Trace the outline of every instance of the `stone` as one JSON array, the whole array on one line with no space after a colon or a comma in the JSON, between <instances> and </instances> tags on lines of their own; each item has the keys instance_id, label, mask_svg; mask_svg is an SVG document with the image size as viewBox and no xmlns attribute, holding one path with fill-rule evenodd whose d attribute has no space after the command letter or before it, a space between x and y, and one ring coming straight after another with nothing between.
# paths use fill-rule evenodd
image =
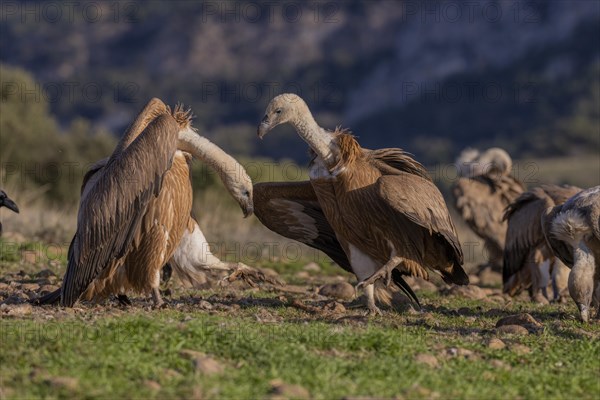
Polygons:
<instances>
[{"instance_id":1,"label":"stone","mask_svg":"<svg viewBox=\"0 0 600 400\"><path fill-rule=\"evenodd\" d=\"M58 376L54 377L49 377L44 380L50 386L57 389L62 388L73 390L77 389L79 384L78 379L71 377L67 377Z\"/></svg>"},{"instance_id":2,"label":"stone","mask_svg":"<svg viewBox=\"0 0 600 400\"><path fill-rule=\"evenodd\" d=\"M310 262L303 267L303 270L309 272L319 272L321 271L321 267L316 263L314 262Z\"/></svg>"},{"instance_id":3,"label":"stone","mask_svg":"<svg viewBox=\"0 0 600 400\"><path fill-rule=\"evenodd\" d=\"M307 389L299 385L292 384L288 384L278 379L270 381L271 389L270 391L272 399L310 399L310 394Z\"/></svg>"},{"instance_id":4,"label":"stone","mask_svg":"<svg viewBox=\"0 0 600 400\"><path fill-rule=\"evenodd\" d=\"M145 381L144 382L144 386L153 391L159 391L161 390L161 386L158 382L151 380L147 380Z\"/></svg>"},{"instance_id":5,"label":"stone","mask_svg":"<svg viewBox=\"0 0 600 400\"><path fill-rule=\"evenodd\" d=\"M506 346L506 344L500 339L496 338L492 338L488 341L487 346L487 347L491 349L496 350L504 349Z\"/></svg>"},{"instance_id":6,"label":"stone","mask_svg":"<svg viewBox=\"0 0 600 400\"><path fill-rule=\"evenodd\" d=\"M508 316L501 319L496 322L496 327L507 325L519 325L531 329L539 329L543 327L543 325L528 313L517 314Z\"/></svg>"},{"instance_id":7,"label":"stone","mask_svg":"<svg viewBox=\"0 0 600 400\"><path fill-rule=\"evenodd\" d=\"M355 290L353 286L346 282L337 282L333 283L329 283L322 286L319 290L319 294L328 297L343 300L352 300L355 296Z\"/></svg>"},{"instance_id":8,"label":"stone","mask_svg":"<svg viewBox=\"0 0 600 400\"><path fill-rule=\"evenodd\" d=\"M527 329L520 325L503 325L497 328L496 327L496 331L501 334L506 334L523 335L527 335L530 333Z\"/></svg>"},{"instance_id":9,"label":"stone","mask_svg":"<svg viewBox=\"0 0 600 400\"><path fill-rule=\"evenodd\" d=\"M415 360L418 363L426 365L432 368L435 368L439 366L439 363L436 357L430 354L422 353L416 355Z\"/></svg>"}]
</instances>

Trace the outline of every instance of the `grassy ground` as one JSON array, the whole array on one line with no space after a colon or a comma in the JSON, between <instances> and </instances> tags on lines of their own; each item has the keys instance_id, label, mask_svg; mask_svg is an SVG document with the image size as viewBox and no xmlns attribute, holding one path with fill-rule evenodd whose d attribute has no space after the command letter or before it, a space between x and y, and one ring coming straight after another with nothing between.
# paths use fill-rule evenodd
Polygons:
<instances>
[{"instance_id":1,"label":"grassy ground","mask_svg":"<svg viewBox=\"0 0 600 400\"><path fill-rule=\"evenodd\" d=\"M462 291L413 282L424 308L417 312L400 297L380 316L366 317L362 308L354 308L362 299L343 299L317 294L322 285L343 282L355 283L354 278L327 262L323 256L269 232L254 219L240 219L241 212L219 193L210 191L195 197L197 216L217 256L275 270L287 283L286 287L251 289L243 285L219 289L211 278L201 290L190 291L171 284L167 310L151 310L150 301L139 296L128 309L111 302L99 306L84 305L71 311L54 307L30 307L26 300L57 287L65 268L67 247L75 227L75 210L50 207L37 202L35 193L20 193L13 189L22 214L2 213L6 237L0 241L0 398L80 398L303 398L386 397L409 398L600 398L600 325L597 320L585 325L576 319L576 309L570 299L564 304L536 305L521 297L514 300L501 294L498 278L479 279L482 286ZM529 164L523 170L542 181L571 182L585 186L597 184L596 159L554 161L545 163L532 173ZM483 243L456 218L460 239L478 250L466 259L469 268L484 260ZM537 322L508 333L495 327L500 318L528 311ZM318 267L306 268L308 261L317 261Z\"/></svg>"},{"instance_id":2,"label":"grassy ground","mask_svg":"<svg viewBox=\"0 0 600 400\"><path fill-rule=\"evenodd\" d=\"M331 276L332 267L325 265L318 271L305 271L296 266L280 276L289 282L302 280L305 284L249 289L242 284L223 288L209 285L203 290L187 291L172 283L167 310L151 310L150 301L139 296L128 309L110 301L100 306L85 305L69 310L52 307L31 307L23 301L41 290L26 285L56 284L58 279L47 270L37 274L35 266L4 261L0 289L4 304L0 306L0 392L3 398L43 397L168 398L301 398L387 397L414 398L598 398L600 392L600 326L597 321L586 325L576 320L576 309L570 300L565 304L539 306L522 299L508 299L496 287L474 288L475 295L452 289L437 290L428 285L418 292L424 308L416 312L402 297L397 297L393 309L385 309L382 316L366 317L355 301L328 298L315 293L321 285L350 279ZM499 318L528 311L538 322L512 334L495 328Z\"/></svg>"}]
</instances>

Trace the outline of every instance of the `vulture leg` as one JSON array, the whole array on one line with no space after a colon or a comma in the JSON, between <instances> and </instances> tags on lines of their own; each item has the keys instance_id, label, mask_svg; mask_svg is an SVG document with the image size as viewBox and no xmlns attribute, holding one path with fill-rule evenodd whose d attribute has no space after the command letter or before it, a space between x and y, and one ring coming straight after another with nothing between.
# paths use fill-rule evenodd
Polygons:
<instances>
[{"instance_id":1,"label":"vulture leg","mask_svg":"<svg viewBox=\"0 0 600 400\"><path fill-rule=\"evenodd\" d=\"M370 284L365 287L365 291L367 299L367 307L368 309L367 314L370 315L382 315L381 311L376 305L374 291L374 284Z\"/></svg>"},{"instance_id":2,"label":"vulture leg","mask_svg":"<svg viewBox=\"0 0 600 400\"><path fill-rule=\"evenodd\" d=\"M594 262L593 257L585 245L581 244L579 248L575 249L575 263L569 276L568 289L580 312L581 321L588 322L589 319L590 307L594 293Z\"/></svg>"},{"instance_id":3,"label":"vulture leg","mask_svg":"<svg viewBox=\"0 0 600 400\"><path fill-rule=\"evenodd\" d=\"M165 304L161 297L160 292L158 288L152 288L152 299L154 303L153 307L156 309L165 307Z\"/></svg>"},{"instance_id":4,"label":"vulture leg","mask_svg":"<svg viewBox=\"0 0 600 400\"><path fill-rule=\"evenodd\" d=\"M369 286L374 284L377 280L381 278L385 278L386 282L385 283L386 287L389 286L392 280L392 271L404 260L400 257L396 256L392 256L390 260L376 272L370 277L358 283L357 288L361 288Z\"/></svg>"}]
</instances>

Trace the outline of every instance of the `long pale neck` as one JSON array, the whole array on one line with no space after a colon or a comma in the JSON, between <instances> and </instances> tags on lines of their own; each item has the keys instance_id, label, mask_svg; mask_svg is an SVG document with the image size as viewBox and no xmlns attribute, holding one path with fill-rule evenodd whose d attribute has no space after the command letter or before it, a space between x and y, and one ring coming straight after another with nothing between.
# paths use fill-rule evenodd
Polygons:
<instances>
[{"instance_id":1,"label":"long pale neck","mask_svg":"<svg viewBox=\"0 0 600 400\"><path fill-rule=\"evenodd\" d=\"M291 122L301 138L307 143L324 162L328 168L332 167L336 164L332 150L333 135L322 128L317 124L310 112L307 109L302 115Z\"/></svg>"},{"instance_id":2,"label":"long pale neck","mask_svg":"<svg viewBox=\"0 0 600 400\"><path fill-rule=\"evenodd\" d=\"M228 187L230 180L226 178L234 175L232 174L247 174L242 165L238 163L235 159L225 152L219 147L205 138L199 135L191 129L184 129L179 132L179 138L178 149L190 153L195 157L206 163L218 173L223 183Z\"/></svg>"}]
</instances>

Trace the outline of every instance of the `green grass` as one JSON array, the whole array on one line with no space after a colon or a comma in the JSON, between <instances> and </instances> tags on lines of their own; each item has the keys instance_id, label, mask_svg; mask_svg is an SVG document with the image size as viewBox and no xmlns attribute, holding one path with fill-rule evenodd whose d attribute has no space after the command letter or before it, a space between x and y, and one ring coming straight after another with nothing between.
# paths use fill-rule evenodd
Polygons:
<instances>
[{"instance_id":1,"label":"green grass","mask_svg":"<svg viewBox=\"0 0 600 400\"><path fill-rule=\"evenodd\" d=\"M186 312L174 310L148 311L138 308L126 312L112 308L94 307L49 321L39 317L0 320L0 384L11 397L76 397L145 398L188 397L199 391L206 398L254 398L268 396L271 380L280 379L285 383L302 385L316 398L340 398L351 395L387 397L429 397L438 393L443 398L596 398L600 393L600 348L598 324L587 325L574 321L575 309L572 305L537 307L532 314L546 326L541 333L503 338L509 347L499 350L488 349L486 342L497 335L492 331L499 316L489 316L494 304L437 295L424 297L426 314L405 314L389 310L383 317L364 319L353 311L356 320L308 314L283 302L261 303L261 294L247 294L241 308L233 313L200 311L192 307ZM182 348L206 353L226 366L225 373L208 376L197 374L190 360L180 355ZM76 388L51 386L47 379L54 376L78 378ZM413 361L418 353L434 354L441 363L434 368ZM474 351L472 358L442 356L452 347ZM255 317L266 310L281 322L260 324ZM513 350L515 343L529 347L530 353L521 355ZM515 303L502 313L517 312L529 303ZM162 385L159 391L152 390L143 383L151 379ZM511 370L493 367L490 360L502 360ZM456 315L461 307L467 315Z\"/></svg>"}]
</instances>

